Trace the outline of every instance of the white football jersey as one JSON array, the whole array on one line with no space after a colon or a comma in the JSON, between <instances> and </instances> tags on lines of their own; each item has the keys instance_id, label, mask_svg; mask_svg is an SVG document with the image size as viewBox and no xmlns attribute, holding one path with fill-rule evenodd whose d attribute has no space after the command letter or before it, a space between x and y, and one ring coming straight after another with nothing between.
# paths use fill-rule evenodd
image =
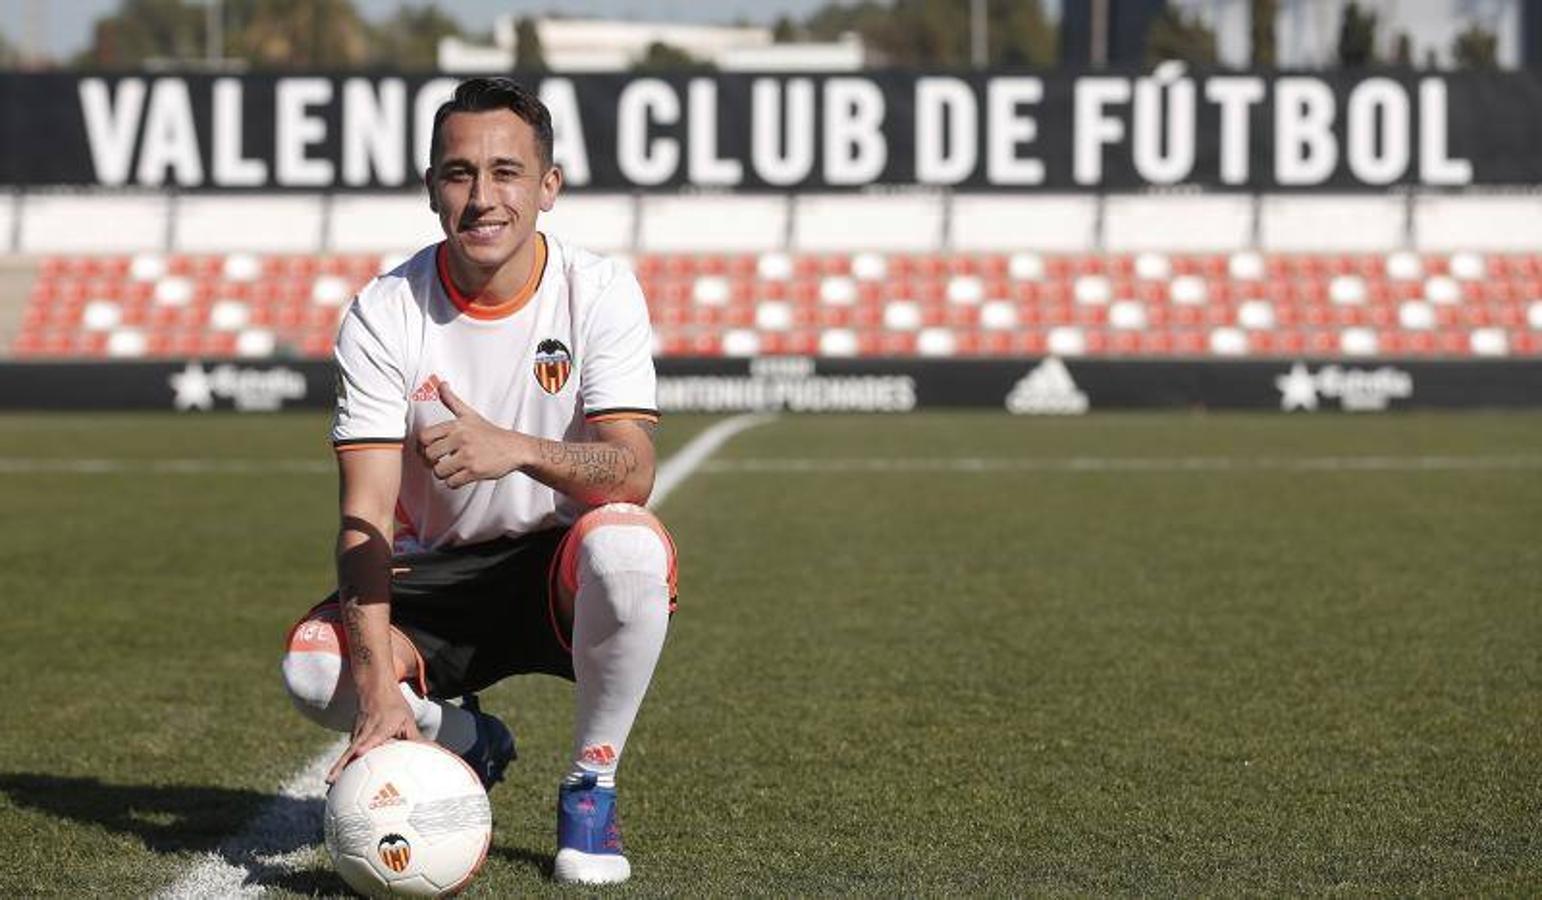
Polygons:
<instances>
[{"instance_id":1,"label":"white football jersey","mask_svg":"<svg viewBox=\"0 0 1542 900\"><path fill-rule=\"evenodd\" d=\"M438 397L438 384L447 381L458 396L490 422L531 436L566 441L595 440L592 423L615 418L658 419L651 329L644 299L636 279L624 265L537 233L537 258L529 280L516 296L496 306L475 305L458 292L448 274L443 243L427 247L393 271L365 285L346 313L335 344L339 388L331 440L339 452L382 445L402 448L402 474L397 511L397 551L472 543L569 524L585 510L575 501L521 473L450 489L435 478L414 445L418 431L453 417Z\"/></svg>"}]
</instances>

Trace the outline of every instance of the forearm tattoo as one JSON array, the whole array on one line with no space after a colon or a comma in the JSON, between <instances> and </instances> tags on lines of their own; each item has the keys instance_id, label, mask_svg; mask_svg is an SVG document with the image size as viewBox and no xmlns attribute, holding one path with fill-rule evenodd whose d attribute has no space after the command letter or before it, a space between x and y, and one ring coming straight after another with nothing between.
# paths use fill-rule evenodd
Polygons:
<instances>
[{"instance_id":1,"label":"forearm tattoo","mask_svg":"<svg viewBox=\"0 0 1542 900\"><path fill-rule=\"evenodd\" d=\"M356 596L350 597L349 593L341 593L340 598L340 606L353 661L362 665L368 665L373 661L372 652L365 642L363 631L363 612Z\"/></svg>"},{"instance_id":2,"label":"forearm tattoo","mask_svg":"<svg viewBox=\"0 0 1542 900\"><path fill-rule=\"evenodd\" d=\"M639 464L635 453L629 447L604 444L570 444L543 440L539 446L543 462L559 476L583 486L604 489L623 485L637 470Z\"/></svg>"}]
</instances>

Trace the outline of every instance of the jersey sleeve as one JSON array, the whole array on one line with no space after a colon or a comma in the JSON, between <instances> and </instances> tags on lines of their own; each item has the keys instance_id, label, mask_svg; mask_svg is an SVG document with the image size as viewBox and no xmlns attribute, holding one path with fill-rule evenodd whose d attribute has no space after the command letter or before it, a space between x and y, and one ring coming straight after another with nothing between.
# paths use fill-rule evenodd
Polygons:
<instances>
[{"instance_id":1,"label":"jersey sleeve","mask_svg":"<svg viewBox=\"0 0 1542 900\"><path fill-rule=\"evenodd\" d=\"M334 447L340 451L376 446L398 446L405 440L408 411L408 393L399 349L378 324L371 321L360 301L355 299L344 318L335 345L337 396L331 439Z\"/></svg>"},{"instance_id":2,"label":"jersey sleeve","mask_svg":"<svg viewBox=\"0 0 1542 900\"><path fill-rule=\"evenodd\" d=\"M584 414L587 421L596 422L627 418L655 421L659 418L656 391L656 378L652 355L652 332L646 304L640 286L630 271L621 271L606 288L588 324L586 348L580 361Z\"/></svg>"}]
</instances>

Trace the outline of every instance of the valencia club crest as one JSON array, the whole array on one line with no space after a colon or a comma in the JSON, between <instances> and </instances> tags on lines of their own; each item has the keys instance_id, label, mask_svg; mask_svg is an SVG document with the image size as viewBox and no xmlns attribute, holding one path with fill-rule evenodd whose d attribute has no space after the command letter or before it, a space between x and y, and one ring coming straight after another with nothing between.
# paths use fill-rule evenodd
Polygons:
<instances>
[{"instance_id":1,"label":"valencia club crest","mask_svg":"<svg viewBox=\"0 0 1542 900\"><path fill-rule=\"evenodd\" d=\"M378 843L377 852L382 862L394 872L400 873L406 870L411 861L411 847L409 842L400 834L391 833L384 836Z\"/></svg>"},{"instance_id":2,"label":"valencia club crest","mask_svg":"<svg viewBox=\"0 0 1542 900\"><path fill-rule=\"evenodd\" d=\"M572 358L568 348L561 342L555 339L545 339L540 342L537 348L534 365L534 376L544 391L550 394L556 395L565 384L571 372Z\"/></svg>"}]
</instances>

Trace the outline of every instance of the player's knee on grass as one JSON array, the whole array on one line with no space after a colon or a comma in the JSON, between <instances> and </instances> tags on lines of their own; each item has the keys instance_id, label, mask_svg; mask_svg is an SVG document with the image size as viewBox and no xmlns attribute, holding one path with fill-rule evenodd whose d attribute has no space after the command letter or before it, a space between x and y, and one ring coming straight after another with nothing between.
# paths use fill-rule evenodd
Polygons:
<instances>
[{"instance_id":1,"label":"player's knee on grass","mask_svg":"<svg viewBox=\"0 0 1542 900\"><path fill-rule=\"evenodd\" d=\"M281 667L286 689L295 707L308 718L329 729L346 731L352 728L357 710L357 699L347 674L346 647L342 636L340 620L335 606L316 609L291 630Z\"/></svg>"},{"instance_id":2,"label":"player's knee on grass","mask_svg":"<svg viewBox=\"0 0 1542 900\"><path fill-rule=\"evenodd\" d=\"M596 508L578 519L564 551L561 566L563 586L570 596L576 596L584 585L594 581L632 580L642 579L665 588L662 592L650 592L672 605L675 593L676 565L673 541L660 521L645 508L631 504L615 503ZM617 618L623 622L630 618L632 609L616 609ZM604 597L617 599L631 592L595 592Z\"/></svg>"}]
</instances>

